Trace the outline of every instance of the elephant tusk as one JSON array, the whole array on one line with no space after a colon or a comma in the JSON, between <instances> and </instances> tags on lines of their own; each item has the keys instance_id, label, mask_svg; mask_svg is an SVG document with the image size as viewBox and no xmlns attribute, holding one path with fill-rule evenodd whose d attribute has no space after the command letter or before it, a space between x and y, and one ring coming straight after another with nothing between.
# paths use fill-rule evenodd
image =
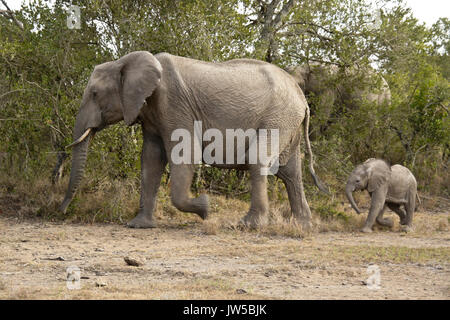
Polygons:
<instances>
[{"instance_id":1,"label":"elephant tusk","mask_svg":"<svg viewBox=\"0 0 450 320\"><path fill-rule=\"evenodd\" d=\"M88 136L92 129L93 128L88 128L80 138L79 138L71 144L65 147L65 148L69 148L80 143L81 142Z\"/></svg>"}]
</instances>

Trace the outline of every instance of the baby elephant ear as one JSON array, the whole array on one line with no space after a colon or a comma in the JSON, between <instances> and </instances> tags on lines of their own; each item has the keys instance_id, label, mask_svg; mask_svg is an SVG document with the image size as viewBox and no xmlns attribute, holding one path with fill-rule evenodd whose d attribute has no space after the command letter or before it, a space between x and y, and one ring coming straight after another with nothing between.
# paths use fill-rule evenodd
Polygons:
<instances>
[{"instance_id":1,"label":"baby elephant ear","mask_svg":"<svg viewBox=\"0 0 450 320\"><path fill-rule=\"evenodd\" d=\"M132 125L136 120L147 98L152 95L155 89L159 86L162 73L162 67L158 60L150 53L146 51L137 51L126 55L118 60L117 61L121 67L121 82L122 86L121 90L122 108L125 124Z\"/></svg>"},{"instance_id":2,"label":"baby elephant ear","mask_svg":"<svg viewBox=\"0 0 450 320\"><path fill-rule=\"evenodd\" d=\"M367 187L368 192L372 192L376 190L389 181L391 173L390 168L386 168L375 167L368 169L370 170L368 182L368 189Z\"/></svg>"}]
</instances>

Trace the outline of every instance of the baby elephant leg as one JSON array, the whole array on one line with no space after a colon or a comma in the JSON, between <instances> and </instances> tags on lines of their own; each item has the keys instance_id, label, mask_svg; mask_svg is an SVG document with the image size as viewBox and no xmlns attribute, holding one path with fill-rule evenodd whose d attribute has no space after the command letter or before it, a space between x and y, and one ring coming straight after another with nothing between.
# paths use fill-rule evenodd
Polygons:
<instances>
[{"instance_id":1,"label":"baby elephant leg","mask_svg":"<svg viewBox=\"0 0 450 320\"><path fill-rule=\"evenodd\" d=\"M383 218L384 213L386 208L386 206L385 204L382 210L381 210L376 219L376 222L381 225L384 226L392 228L393 226L393 222L391 219L387 218Z\"/></svg>"},{"instance_id":2,"label":"baby elephant leg","mask_svg":"<svg viewBox=\"0 0 450 320\"><path fill-rule=\"evenodd\" d=\"M415 201L416 197L415 193L409 196L408 202L404 205L406 212L406 216L403 231L408 232L413 231L413 227L412 222L415 209Z\"/></svg>"},{"instance_id":3,"label":"baby elephant leg","mask_svg":"<svg viewBox=\"0 0 450 320\"><path fill-rule=\"evenodd\" d=\"M372 232L372 228L378 216L384 209L386 196L387 192L387 188L383 188L383 190L380 190L381 188L372 193L371 196L371 205L367 219L361 231L365 233L369 233Z\"/></svg>"},{"instance_id":4,"label":"baby elephant leg","mask_svg":"<svg viewBox=\"0 0 450 320\"><path fill-rule=\"evenodd\" d=\"M389 208L399 216L401 225L405 225L406 223L406 213L402 206L398 204L389 203L388 206Z\"/></svg>"}]
</instances>

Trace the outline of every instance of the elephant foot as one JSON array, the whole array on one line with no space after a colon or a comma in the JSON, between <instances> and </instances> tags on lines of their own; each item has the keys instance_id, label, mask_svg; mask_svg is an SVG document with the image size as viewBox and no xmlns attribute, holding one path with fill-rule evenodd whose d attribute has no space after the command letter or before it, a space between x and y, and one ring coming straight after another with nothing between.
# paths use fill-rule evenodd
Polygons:
<instances>
[{"instance_id":1,"label":"elephant foot","mask_svg":"<svg viewBox=\"0 0 450 320\"><path fill-rule=\"evenodd\" d=\"M156 225L153 221L153 219L147 217L146 215L142 214L138 214L137 216L126 224L127 227L132 228L154 228L157 226Z\"/></svg>"},{"instance_id":2,"label":"elephant foot","mask_svg":"<svg viewBox=\"0 0 450 320\"><path fill-rule=\"evenodd\" d=\"M404 225L401 227L401 231L407 233L409 233L414 231L413 227L409 225Z\"/></svg>"},{"instance_id":3,"label":"elephant foot","mask_svg":"<svg viewBox=\"0 0 450 320\"><path fill-rule=\"evenodd\" d=\"M373 232L371 228L367 227L363 227L365 228L361 229L361 232L366 233L372 233Z\"/></svg>"},{"instance_id":4,"label":"elephant foot","mask_svg":"<svg viewBox=\"0 0 450 320\"><path fill-rule=\"evenodd\" d=\"M311 230L313 226L310 218L300 217L296 217L296 222L302 226L302 231L309 231Z\"/></svg>"},{"instance_id":5,"label":"elephant foot","mask_svg":"<svg viewBox=\"0 0 450 320\"><path fill-rule=\"evenodd\" d=\"M379 220L377 220L377 223L381 225L382 226L383 226L387 227L392 228L394 224L392 219L386 218L385 219Z\"/></svg>"},{"instance_id":6,"label":"elephant foot","mask_svg":"<svg viewBox=\"0 0 450 320\"><path fill-rule=\"evenodd\" d=\"M204 194L202 194L196 198L192 200L194 205L199 209L195 212L195 213L201 217L204 221L206 219L208 215L209 205L209 200L208 195Z\"/></svg>"},{"instance_id":7,"label":"elephant foot","mask_svg":"<svg viewBox=\"0 0 450 320\"><path fill-rule=\"evenodd\" d=\"M240 226L251 229L257 229L257 228L267 224L267 215L261 214L257 214L250 212L242 218L239 223Z\"/></svg>"}]
</instances>

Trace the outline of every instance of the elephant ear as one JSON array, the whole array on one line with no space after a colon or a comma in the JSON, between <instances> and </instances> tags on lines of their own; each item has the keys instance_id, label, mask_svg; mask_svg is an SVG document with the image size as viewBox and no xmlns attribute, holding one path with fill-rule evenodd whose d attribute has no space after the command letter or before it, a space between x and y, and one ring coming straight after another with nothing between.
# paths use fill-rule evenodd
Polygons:
<instances>
[{"instance_id":1,"label":"elephant ear","mask_svg":"<svg viewBox=\"0 0 450 320\"><path fill-rule=\"evenodd\" d=\"M369 193L373 192L389 181L391 173L390 167L386 164L384 162L382 163L378 163L379 161L381 162L381 160L377 160L374 165L369 167L368 172L369 170L368 181L368 185L367 189Z\"/></svg>"},{"instance_id":2,"label":"elephant ear","mask_svg":"<svg viewBox=\"0 0 450 320\"><path fill-rule=\"evenodd\" d=\"M150 53L146 51L137 51L126 55L118 60L117 61L121 67L121 81L122 85L121 89L122 105L122 109L125 123L128 125L132 125L136 120L147 98L152 95L155 89L159 86L162 73L162 67L158 60Z\"/></svg>"}]
</instances>

